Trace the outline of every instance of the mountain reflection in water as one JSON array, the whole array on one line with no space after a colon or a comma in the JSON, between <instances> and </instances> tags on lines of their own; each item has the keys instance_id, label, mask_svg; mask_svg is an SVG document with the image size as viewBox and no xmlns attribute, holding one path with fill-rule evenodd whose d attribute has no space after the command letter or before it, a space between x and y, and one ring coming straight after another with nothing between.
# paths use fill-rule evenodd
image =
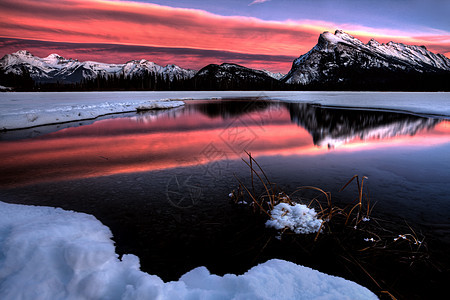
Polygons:
<instances>
[{"instance_id":1,"label":"mountain reflection in water","mask_svg":"<svg viewBox=\"0 0 450 300\"><path fill-rule=\"evenodd\" d=\"M426 118L412 115L389 112L377 111L349 110L333 108L321 108L323 107L307 104L288 104L291 120L307 130L311 134L315 145L333 147L348 143L356 139L364 140L375 139L385 139L405 135L413 136L420 131L432 129L441 122L439 119Z\"/></svg>"},{"instance_id":2,"label":"mountain reflection in water","mask_svg":"<svg viewBox=\"0 0 450 300\"><path fill-rule=\"evenodd\" d=\"M210 101L188 101L184 108L172 110L145 113L123 118L101 120L89 125L65 129L31 139L0 142L0 186L5 187L21 186L35 183L84 178L135 172L149 171L206 164L214 161L239 159L245 150L250 151L256 156L291 155L317 155L327 153L331 147L336 151L358 151L362 149L400 145L404 146L415 145L421 146L448 143L450 139L449 121L422 117L400 113L326 108L309 104L260 101L214 100Z\"/></svg>"}]
</instances>

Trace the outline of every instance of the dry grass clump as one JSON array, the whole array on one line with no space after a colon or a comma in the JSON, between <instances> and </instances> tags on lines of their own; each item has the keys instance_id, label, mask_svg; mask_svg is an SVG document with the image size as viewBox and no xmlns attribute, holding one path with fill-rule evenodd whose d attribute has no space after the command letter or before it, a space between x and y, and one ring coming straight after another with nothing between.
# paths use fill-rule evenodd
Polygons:
<instances>
[{"instance_id":1,"label":"dry grass clump","mask_svg":"<svg viewBox=\"0 0 450 300\"><path fill-rule=\"evenodd\" d=\"M344 191L352 182L356 183L358 194L350 204L340 205L333 203L331 193L315 186L303 186L298 188L290 194L280 189L276 183L271 182L266 174L250 153L246 152L249 160L242 159L250 169L250 183L247 187L241 179L235 176L239 184L237 189L230 194L233 201L238 204L247 204L254 212L267 215L268 219L273 219L272 212L278 204L283 203L293 206L297 204L302 204L317 211L317 218L321 220L321 225L310 245L312 249L318 249L317 244L328 245L332 244L339 257L345 264L349 272L354 274L355 278L360 278L362 274L366 275L367 280L372 283L372 290L376 290L380 297L396 298L388 291L390 288L389 279L379 279L375 275L382 267L389 266L393 262L411 267L415 264L426 262L428 258L428 250L423 236L417 233L406 223L401 226L371 216L374 205L371 204L369 193L366 184L368 177L355 175L344 185L340 191ZM306 247L305 239L309 236L294 234L288 227L279 231L279 239L284 236L293 239L302 239L302 247ZM330 249L321 249L321 251L330 251Z\"/></svg>"},{"instance_id":2,"label":"dry grass clump","mask_svg":"<svg viewBox=\"0 0 450 300\"><path fill-rule=\"evenodd\" d=\"M365 175L360 181L358 175L353 176L343 187L341 191L345 189L351 182L355 181L358 188L358 197L354 204L342 208L333 204L331 198L331 193L317 187L311 186L303 186L298 188L292 193L288 195L285 191L281 190L276 183L271 182L264 171L255 159L251 155L250 153L246 152L248 156L248 161L242 159L250 169L251 173L251 188L249 188L236 176L235 176L240 185L230 195L235 202L240 204L247 203L246 198L249 197L254 210L266 214L269 218L273 218L271 212L279 203L285 203L293 206L299 203L306 205L309 208L314 208L317 212L317 217L322 220L322 224L321 228L317 234L316 239L322 231L324 227L338 217L340 221L344 218L344 225L356 228L362 222L369 221L372 208L370 206L370 199L367 194L363 192L364 181L368 179ZM318 192L318 195L307 201L297 196L307 190ZM263 193L257 194L255 187L255 177L261 185L262 183Z\"/></svg>"}]
</instances>

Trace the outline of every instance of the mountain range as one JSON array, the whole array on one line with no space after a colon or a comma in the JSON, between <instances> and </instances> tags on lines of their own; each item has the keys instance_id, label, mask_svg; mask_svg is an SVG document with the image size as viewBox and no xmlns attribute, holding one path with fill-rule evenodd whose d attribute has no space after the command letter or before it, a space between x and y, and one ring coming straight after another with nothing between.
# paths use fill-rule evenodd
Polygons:
<instances>
[{"instance_id":1,"label":"mountain range","mask_svg":"<svg viewBox=\"0 0 450 300\"><path fill-rule=\"evenodd\" d=\"M164 75L172 82L174 78L179 79L190 79L196 74L196 70L184 69L172 64L167 65L163 67L155 63L143 59L130 61L123 64L111 64L89 61L81 62L75 59L67 59L57 54L51 54L44 58L37 57L25 50L20 50L14 53L6 55L0 60L0 68L6 73L13 73L19 75L23 73L24 69L29 73L33 80L40 82L61 82L72 83L81 81L83 79L92 79L98 76L116 75L133 76L142 75L147 72Z\"/></svg>"},{"instance_id":2,"label":"mountain range","mask_svg":"<svg viewBox=\"0 0 450 300\"><path fill-rule=\"evenodd\" d=\"M124 78L138 80L147 80L150 75L169 82L184 82L177 88L190 89L226 90L233 89L278 90L289 89L349 89L362 90L397 89L450 90L450 58L429 51L423 46L413 46L392 42L382 44L373 39L366 44L339 29L334 34L329 32L320 34L317 44L307 53L294 60L291 70L285 75L262 70L256 70L228 62L220 65L211 64L198 71L187 69L171 64L164 66L143 59L129 61L122 64L111 64L89 61L81 62L75 59L67 59L57 54L51 54L44 58L39 58L24 50L5 55L0 61L0 85L14 84L19 76L29 76L35 84L75 84L84 81L92 81L98 78ZM169 84L159 88L170 89L175 86ZM141 84L142 88L154 88L155 84L148 86ZM132 88L140 85L135 83Z\"/></svg>"}]
</instances>

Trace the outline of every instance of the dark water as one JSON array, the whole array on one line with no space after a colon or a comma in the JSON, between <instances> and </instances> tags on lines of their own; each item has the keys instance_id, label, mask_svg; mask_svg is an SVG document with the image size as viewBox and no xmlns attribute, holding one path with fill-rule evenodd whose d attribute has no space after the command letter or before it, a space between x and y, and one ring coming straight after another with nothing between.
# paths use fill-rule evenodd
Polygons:
<instances>
[{"instance_id":1,"label":"dark water","mask_svg":"<svg viewBox=\"0 0 450 300\"><path fill-rule=\"evenodd\" d=\"M251 152L270 178L289 194L300 186L311 185L330 191L335 202L351 203L357 195L356 186L351 186L343 192L337 192L355 174L368 177L367 185L371 201L376 204L373 213L385 219L406 222L439 244L443 252L450 249L450 126L449 120L421 117L403 113L325 108L308 104L239 100L189 101L184 108L140 114L116 115L114 119L104 119L82 126L50 132L56 128L43 128L3 133L0 137L0 199L7 202L53 206L93 214L112 230L119 253L132 253L139 256L144 270L170 281L196 266L205 265L214 273L242 272L268 257L259 255L267 241L255 234L255 230L264 230L264 224L230 202L228 195L237 185L236 176L248 184L250 171L240 158L246 156L244 150ZM309 264L289 253L292 261ZM311 265L321 270L320 263ZM33 138L22 138L31 135L38 135Z\"/></svg>"}]
</instances>

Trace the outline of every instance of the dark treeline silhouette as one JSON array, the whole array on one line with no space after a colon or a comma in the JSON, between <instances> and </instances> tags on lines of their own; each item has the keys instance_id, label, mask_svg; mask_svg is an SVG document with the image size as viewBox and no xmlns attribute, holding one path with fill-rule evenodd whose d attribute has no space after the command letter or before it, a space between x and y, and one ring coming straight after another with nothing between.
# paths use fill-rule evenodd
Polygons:
<instances>
[{"instance_id":1,"label":"dark treeline silhouette","mask_svg":"<svg viewBox=\"0 0 450 300\"><path fill-rule=\"evenodd\" d=\"M63 83L59 82L53 83L39 83L35 84L34 90L41 91L153 91L176 90L181 90L188 89L188 80L180 80L175 77L171 80L166 76L160 74L156 74L152 72L147 72L142 74L131 76L127 76L122 73L109 75L99 75L95 78L83 79L79 82L73 83Z\"/></svg>"},{"instance_id":2,"label":"dark treeline silhouette","mask_svg":"<svg viewBox=\"0 0 450 300\"><path fill-rule=\"evenodd\" d=\"M332 79L326 82L319 82L307 85L309 90L343 90L380 91L450 91L450 72L443 71L441 72L420 72L408 70L400 71L393 71L386 68L362 69L358 67L344 67L338 69L331 77ZM337 78L341 78L344 80L338 81Z\"/></svg>"},{"instance_id":3,"label":"dark treeline silhouette","mask_svg":"<svg viewBox=\"0 0 450 300\"><path fill-rule=\"evenodd\" d=\"M5 74L3 70L0 70L0 85L13 88L13 90L18 91L31 91L35 90L36 85L34 81L31 77L29 72L25 67L21 67L22 75L18 75L11 72L7 74Z\"/></svg>"},{"instance_id":4,"label":"dark treeline silhouette","mask_svg":"<svg viewBox=\"0 0 450 300\"><path fill-rule=\"evenodd\" d=\"M285 90L289 88L289 86L275 79L265 79L259 80L255 78L245 78L245 79L233 77L229 78L216 78L212 76L210 77L195 77L189 80L190 82L190 90Z\"/></svg>"},{"instance_id":5,"label":"dark treeline silhouette","mask_svg":"<svg viewBox=\"0 0 450 300\"><path fill-rule=\"evenodd\" d=\"M102 75L89 79L84 79L79 82L38 82L34 81L27 70L23 67L22 75L0 72L0 85L10 87L16 91L178 91L201 90L296 90L300 91L315 90L355 91L359 90L366 91L450 91L450 72L435 73L403 72L395 72L381 69L363 70L354 68L342 69L332 78L344 78L340 82L336 80L305 85L295 84L287 84L273 78L237 77L217 77L212 74L204 76L195 76L190 79L179 79L175 77L171 80L166 76L149 72L132 76L125 76L124 74Z\"/></svg>"}]
</instances>

